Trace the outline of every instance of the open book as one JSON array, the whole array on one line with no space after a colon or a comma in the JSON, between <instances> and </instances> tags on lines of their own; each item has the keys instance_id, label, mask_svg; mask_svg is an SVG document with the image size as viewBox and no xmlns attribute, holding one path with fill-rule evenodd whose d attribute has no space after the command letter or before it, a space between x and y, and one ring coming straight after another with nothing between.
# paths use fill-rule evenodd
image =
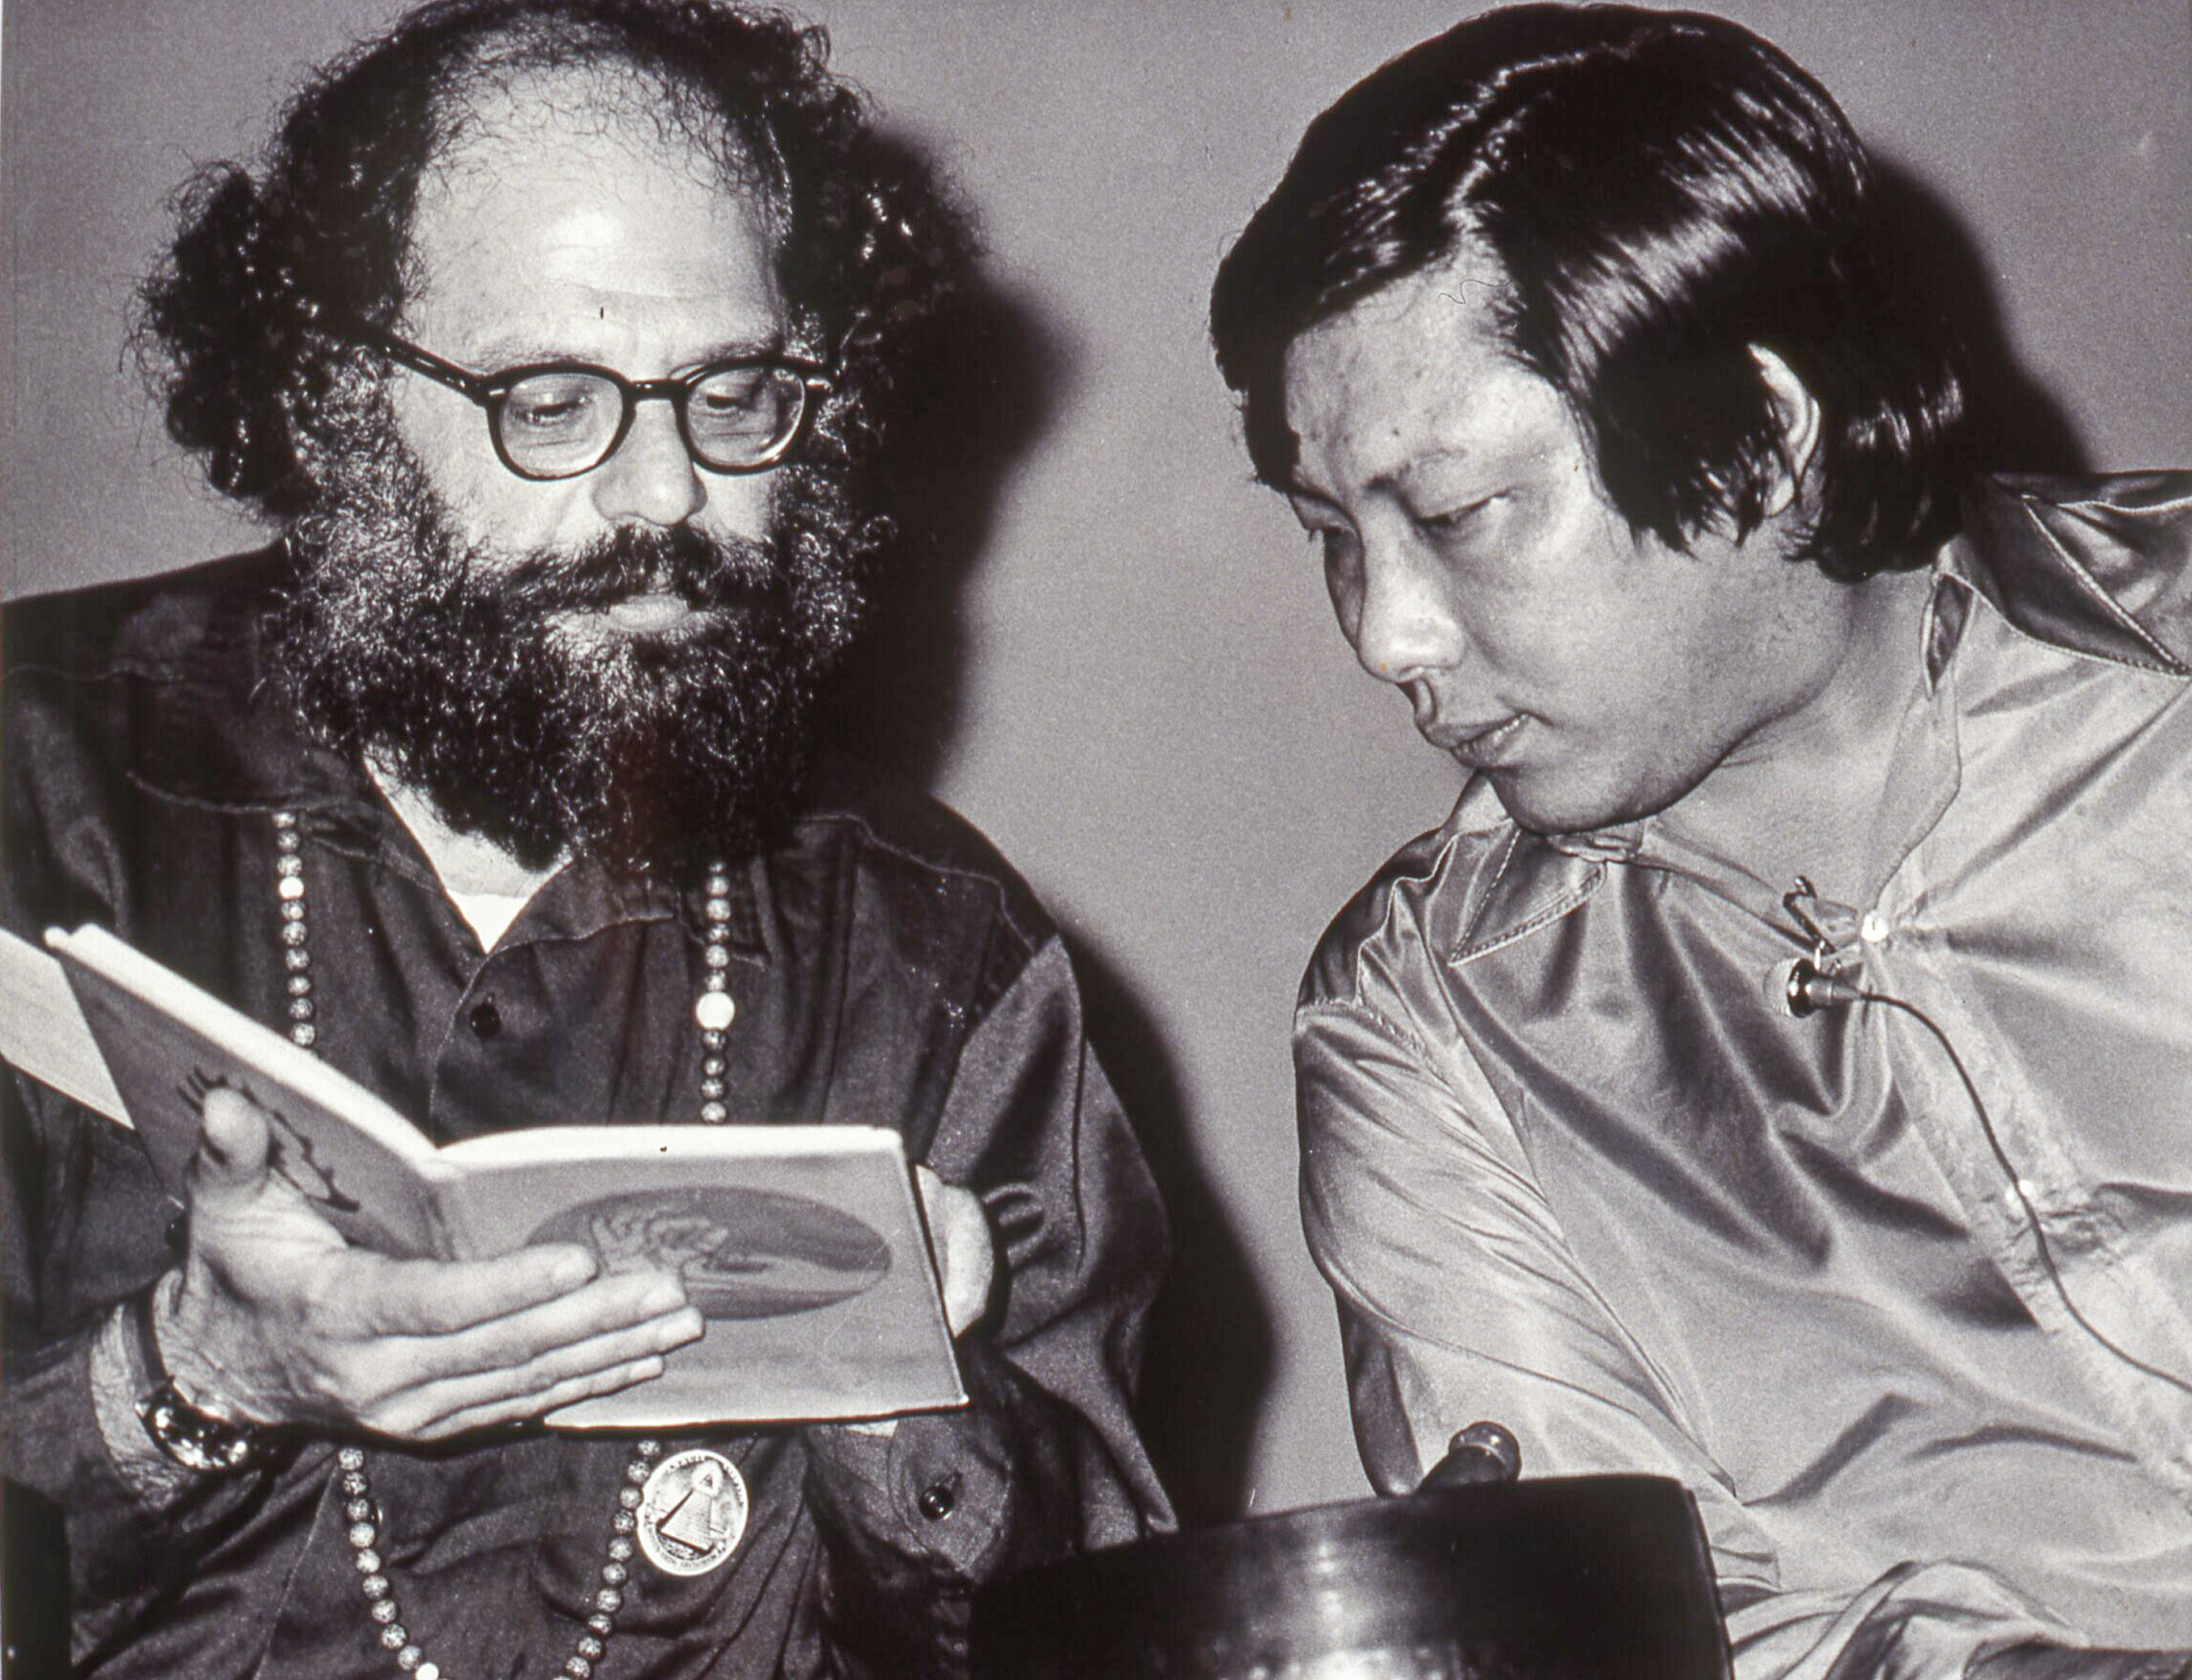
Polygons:
<instances>
[{"instance_id":1,"label":"open book","mask_svg":"<svg viewBox=\"0 0 2192 1680\"><path fill-rule=\"evenodd\" d=\"M673 1427L702 1422L870 1418L964 1403L933 1264L899 1135L887 1128L834 1125L561 1125L497 1132L438 1149L404 1117L355 1081L96 926L47 932L117 1093L163 1182L180 1198L205 1092L222 1085L249 1094L271 1116L276 1168L352 1242L403 1257L490 1258L532 1243L576 1242L592 1247L605 1268L675 1270L706 1322L702 1340L670 1353L660 1378L551 1414L551 1422L568 1426ZM34 991L21 958L48 961L26 947L7 961L12 994ZM11 1033L10 1059L37 1077L37 1058Z\"/></svg>"}]
</instances>

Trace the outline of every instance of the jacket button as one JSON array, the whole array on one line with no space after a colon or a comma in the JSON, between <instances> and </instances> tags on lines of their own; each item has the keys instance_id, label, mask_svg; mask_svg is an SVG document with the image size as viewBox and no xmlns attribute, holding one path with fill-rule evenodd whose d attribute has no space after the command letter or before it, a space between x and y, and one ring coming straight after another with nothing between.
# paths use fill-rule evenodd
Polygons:
<instances>
[{"instance_id":1,"label":"jacket button","mask_svg":"<svg viewBox=\"0 0 2192 1680\"><path fill-rule=\"evenodd\" d=\"M469 1016L469 1023L476 1036L482 1041L490 1040L498 1035L502 1027L499 1011L491 999L482 1001L474 1007Z\"/></svg>"},{"instance_id":2,"label":"jacket button","mask_svg":"<svg viewBox=\"0 0 2192 1680\"><path fill-rule=\"evenodd\" d=\"M928 1486L919 1496L918 1507L924 1518L931 1521L939 1521L948 1517L955 1508L955 1494L948 1483L941 1482Z\"/></svg>"}]
</instances>

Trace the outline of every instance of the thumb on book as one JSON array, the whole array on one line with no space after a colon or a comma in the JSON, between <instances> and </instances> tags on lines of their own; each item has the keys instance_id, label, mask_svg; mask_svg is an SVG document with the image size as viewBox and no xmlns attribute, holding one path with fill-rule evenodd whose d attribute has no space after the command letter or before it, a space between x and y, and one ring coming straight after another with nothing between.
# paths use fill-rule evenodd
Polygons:
<instances>
[{"instance_id":1,"label":"thumb on book","mask_svg":"<svg viewBox=\"0 0 2192 1680\"><path fill-rule=\"evenodd\" d=\"M914 1169L917 1187L936 1252L940 1285L949 1332L955 1338L985 1315L996 1281L997 1262L994 1243L980 1200L972 1191L946 1183L931 1169L918 1163Z\"/></svg>"},{"instance_id":2,"label":"thumb on book","mask_svg":"<svg viewBox=\"0 0 2192 1680\"><path fill-rule=\"evenodd\" d=\"M266 1175L270 1137L268 1124L260 1107L243 1093L218 1086L206 1094L201 1110L199 1172L216 1182L244 1187L256 1184Z\"/></svg>"}]
</instances>

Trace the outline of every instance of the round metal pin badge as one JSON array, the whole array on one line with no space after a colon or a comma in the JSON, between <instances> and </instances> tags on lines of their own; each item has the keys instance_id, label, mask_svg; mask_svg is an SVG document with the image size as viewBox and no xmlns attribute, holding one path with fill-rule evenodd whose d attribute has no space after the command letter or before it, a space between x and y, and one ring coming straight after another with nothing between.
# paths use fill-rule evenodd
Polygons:
<instances>
[{"instance_id":1,"label":"round metal pin badge","mask_svg":"<svg viewBox=\"0 0 2192 1680\"><path fill-rule=\"evenodd\" d=\"M718 1452L697 1447L664 1458L647 1477L636 1516L637 1538L642 1554L657 1569L678 1576L695 1576L711 1571L730 1558L745 1534L750 1510L747 1486L735 1463Z\"/></svg>"}]
</instances>

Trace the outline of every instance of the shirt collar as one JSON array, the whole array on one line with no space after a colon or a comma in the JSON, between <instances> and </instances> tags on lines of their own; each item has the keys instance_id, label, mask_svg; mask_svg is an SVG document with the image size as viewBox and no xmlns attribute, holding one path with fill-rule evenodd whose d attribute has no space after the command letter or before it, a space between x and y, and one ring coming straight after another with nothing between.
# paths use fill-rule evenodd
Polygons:
<instances>
[{"instance_id":1,"label":"shirt collar","mask_svg":"<svg viewBox=\"0 0 2192 1680\"><path fill-rule=\"evenodd\" d=\"M135 708L144 744L133 773L149 789L183 803L228 810L315 809L357 800L357 774L343 758L312 741L280 692L269 655L282 607L283 574L277 550L185 576L130 620L108 664L106 676L143 690Z\"/></svg>"},{"instance_id":2,"label":"shirt collar","mask_svg":"<svg viewBox=\"0 0 2192 1680\"><path fill-rule=\"evenodd\" d=\"M1868 810L1850 809L1848 817L1866 826L1865 878L1875 894L1939 821L1956 795L1961 775L1955 700L1955 660L1968 619L1972 585L1945 549L1932 566L1932 582L1915 655L1921 661L1921 679L1912 685L1910 702L1898 720L1884 797ZM1704 831L1687 820L1683 802L1652 817L1584 833L1547 836L1548 844L1566 854L1598 862L1638 864L1683 876L1775 923L1786 922L1782 898L1795 883L1763 883L1740 865L1742 835ZM1856 908L1826 904L1824 920L1856 922Z\"/></svg>"},{"instance_id":3,"label":"shirt collar","mask_svg":"<svg viewBox=\"0 0 2192 1680\"><path fill-rule=\"evenodd\" d=\"M2091 480L2007 476L1977 482L1962 506L1962 533L1944 554L1943 564L2023 635L2084 655L2180 677L2192 675L2192 531L2185 475L2148 473Z\"/></svg>"},{"instance_id":4,"label":"shirt collar","mask_svg":"<svg viewBox=\"0 0 2192 1680\"><path fill-rule=\"evenodd\" d=\"M681 920L695 940L704 939L706 925L702 882L686 887L610 869L595 857L575 857L544 881L511 927L519 941L585 939L612 926L653 921ZM362 771L352 771L340 796L324 800L308 811L306 823L314 839L335 851L401 876L446 902L446 889L416 837ZM733 870L731 948L742 952L760 951L754 893L760 888L751 870Z\"/></svg>"},{"instance_id":5,"label":"shirt collar","mask_svg":"<svg viewBox=\"0 0 2192 1680\"><path fill-rule=\"evenodd\" d=\"M1978 602L2025 637L2084 655L2178 676L2192 675L2192 555L2187 554L2186 482L2182 475L2138 474L2095 481L2009 476L1975 480L1962 500L1958 531L1935 556L1919 654L1924 678L1898 728L1884 799L1867 821L1867 888L1877 893L1936 824L1960 786L1956 658ZM1685 827L1681 803L1656 818L1600 834L1559 838L1552 843L1579 853L1655 865L1692 877L1729 898L1754 905L1775 898Z\"/></svg>"}]
</instances>

